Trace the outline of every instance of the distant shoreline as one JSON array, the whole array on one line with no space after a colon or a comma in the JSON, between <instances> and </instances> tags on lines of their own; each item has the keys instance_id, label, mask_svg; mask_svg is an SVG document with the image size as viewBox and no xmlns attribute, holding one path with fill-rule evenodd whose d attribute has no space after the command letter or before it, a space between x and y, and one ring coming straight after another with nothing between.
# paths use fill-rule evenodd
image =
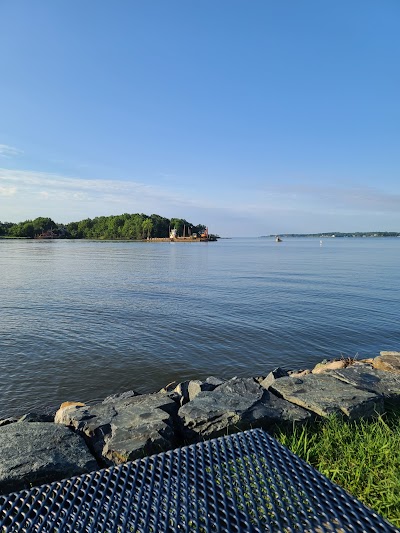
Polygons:
<instances>
[{"instance_id":1,"label":"distant shoreline","mask_svg":"<svg viewBox=\"0 0 400 533\"><path fill-rule=\"evenodd\" d=\"M325 233L303 234L286 234L280 233L279 236L287 238L288 237L303 237L326 238L360 238L395 237L400 237L400 232L356 232L352 233L334 232L329 232ZM274 235L263 235L258 238L274 238L278 235L272 234Z\"/></svg>"}]
</instances>

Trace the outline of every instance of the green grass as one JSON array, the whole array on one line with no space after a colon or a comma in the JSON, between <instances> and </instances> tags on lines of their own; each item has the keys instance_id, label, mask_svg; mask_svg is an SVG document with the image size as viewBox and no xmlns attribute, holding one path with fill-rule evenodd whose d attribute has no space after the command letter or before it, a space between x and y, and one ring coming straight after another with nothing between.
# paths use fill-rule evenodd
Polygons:
<instances>
[{"instance_id":1,"label":"green grass","mask_svg":"<svg viewBox=\"0 0 400 533\"><path fill-rule=\"evenodd\" d=\"M400 527L400 411L391 411L370 421L347 422L335 416L313 426L295 427L292 431L278 432L275 436L279 441L330 479L395 525Z\"/></svg>"}]
</instances>

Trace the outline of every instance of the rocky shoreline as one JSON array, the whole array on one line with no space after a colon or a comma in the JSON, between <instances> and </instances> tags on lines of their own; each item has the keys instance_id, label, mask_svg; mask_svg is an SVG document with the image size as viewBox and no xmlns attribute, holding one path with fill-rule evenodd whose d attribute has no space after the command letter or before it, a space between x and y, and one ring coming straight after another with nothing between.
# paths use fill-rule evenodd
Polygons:
<instances>
[{"instance_id":1,"label":"rocky shoreline","mask_svg":"<svg viewBox=\"0 0 400 533\"><path fill-rule=\"evenodd\" d=\"M320 363L313 369L289 372L276 368L264 376L241 378L234 377L228 380L210 377L204 381L194 380L171 384L152 394L138 394L134 390L112 395L93 406L71 401L63 403L56 412L31 412L18 419L12 418L0 420L0 495L84 473L219 436L258 427L270 431L282 427L314 421L336 413L352 420L377 416L391 405L400 406L400 352L381 352L377 358L360 360L344 359Z\"/></svg>"}]
</instances>

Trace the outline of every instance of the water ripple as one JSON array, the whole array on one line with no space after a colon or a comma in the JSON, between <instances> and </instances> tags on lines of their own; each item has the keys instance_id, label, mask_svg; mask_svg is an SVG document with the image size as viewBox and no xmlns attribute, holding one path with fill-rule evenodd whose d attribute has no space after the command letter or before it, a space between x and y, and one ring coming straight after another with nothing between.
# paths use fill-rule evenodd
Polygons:
<instances>
[{"instance_id":1,"label":"water ripple","mask_svg":"<svg viewBox=\"0 0 400 533\"><path fill-rule=\"evenodd\" d=\"M170 381L218 375L222 377L264 375L277 365L288 368L308 368L325 357L378 355L379 350L400 348L399 317L399 239L334 239L321 246L311 238L286 240L281 247L266 239L234 239L206 245L175 246L164 243L61 241L46 243L35 241L0 241L0 325L0 360L2 367L2 384L0 388L0 417L23 412L41 405L56 405L65 400L91 401L115 392L133 388L142 393L157 390Z\"/></svg>"}]
</instances>

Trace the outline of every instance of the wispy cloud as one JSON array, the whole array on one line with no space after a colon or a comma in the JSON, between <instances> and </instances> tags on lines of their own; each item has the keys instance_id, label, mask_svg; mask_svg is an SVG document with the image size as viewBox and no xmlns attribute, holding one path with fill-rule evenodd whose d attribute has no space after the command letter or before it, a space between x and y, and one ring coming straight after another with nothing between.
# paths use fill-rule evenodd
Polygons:
<instances>
[{"instance_id":1,"label":"wispy cloud","mask_svg":"<svg viewBox=\"0 0 400 533\"><path fill-rule=\"evenodd\" d=\"M18 156L23 154L23 151L11 146L4 144L0 144L0 157L7 158Z\"/></svg>"},{"instance_id":2,"label":"wispy cloud","mask_svg":"<svg viewBox=\"0 0 400 533\"><path fill-rule=\"evenodd\" d=\"M49 216L53 216L60 222L73 220L105 214L116 214L124 212L171 213L178 216L183 207L201 207L201 200L194 199L190 193L173 191L163 187L132 181L97 179L83 179L56 174L33 171L12 170L0 168L0 184L3 197L8 190L17 193L18 206L9 204L1 207L2 217L6 216L11 219L20 218L22 212L27 213L22 217L27 218L38 216L44 212Z\"/></svg>"},{"instance_id":3,"label":"wispy cloud","mask_svg":"<svg viewBox=\"0 0 400 533\"><path fill-rule=\"evenodd\" d=\"M206 223L213 231L227 235L252 235L274 233L323 231L329 228L338 231L361 231L398 228L400 224L400 195L369 187L334 187L321 185L291 184L268 185L262 188L247 185L227 187L215 185L212 190L204 191L195 190L191 187L182 187L181 183L165 185L157 185L135 181L100 179L87 179L35 171L11 170L0 167L0 220L20 221L39 216L49 216L58 222L69 222L104 215L141 212L149 214L156 213L167 217L180 216L195 223Z\"/></svg>"},{"instance_id":4,"label":"wispy cloud","mask_svg":"<svg viewBox=\"0 0 400 533\"><path fill-rule=\"evenodd\" d=\"M154 186L132 181L97 179L84 179L49 173L32 171L9 170L0 168L0 181L16 184L20 190L28 191L35 194L46 195L46 198L57 198L94 201L100 198L118 201L118 200L125 201L128 194L137 198L154 198L177 202L184 201L184 198L167 190Z\"/></svg>"},{"instance_id":5,"label":"wispy cloud","mask_svg":"<svg viewBox=\"0 0 400 533\"><path fill-rule=\"evenodd\" d=\"M6 187L0 186L0 196L9 197L15 195L17 191L17 188L15 187Z\"/></svg>"},{"instance_id":6,"label":"wispy cloud","mask_svg":"<svg viewBox=\"0 0 400 533\"><path fill-rule=\"evenodd\" d=\"M319 185L297 184L281 184L283 185L265 187L260 193L260 197L266 199L278 206L284 206L288 209L301 209L316 212L333 212L337 213L344 212L364 213L368 212L381 213L393 212L397 214L400 210L400 194L391 192L387 192L376 187L360 186L339 187Z\"/></svg>"}]
</instances>

